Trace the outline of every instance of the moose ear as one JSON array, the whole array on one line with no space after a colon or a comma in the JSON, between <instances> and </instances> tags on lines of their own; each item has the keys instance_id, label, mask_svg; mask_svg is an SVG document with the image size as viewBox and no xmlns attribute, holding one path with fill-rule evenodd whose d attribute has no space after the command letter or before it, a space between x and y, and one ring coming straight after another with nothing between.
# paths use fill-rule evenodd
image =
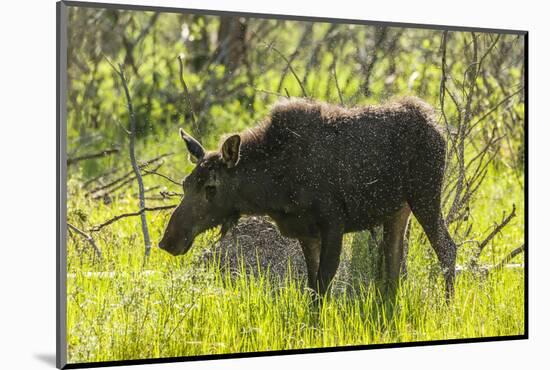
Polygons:
<instances>
[{"instance_id":1,"label":"moose ear","mask_svg":"<svg viewBox=\"0 0 550 370\"><path fill-rule=\"evenodd\" d=\"M239 135L232 135L224 141L221 151L222 151L222 157L228 168L231 168L237 165L240 155L240 149L241 139Z\"/></svg>"},{"instance_id":2,"label":"moose ear","mask_svg":"<svg viewBox=\"0 0 550 370\"><path fill-rule=\"evenodd\" d=\"M205 151L201 144L198 141L188 134L180 127L179 132L181 137L184 141L189 152L189 157L192 163L196 163L200 161L205 156Z\"/></svg>"}]
</instances>

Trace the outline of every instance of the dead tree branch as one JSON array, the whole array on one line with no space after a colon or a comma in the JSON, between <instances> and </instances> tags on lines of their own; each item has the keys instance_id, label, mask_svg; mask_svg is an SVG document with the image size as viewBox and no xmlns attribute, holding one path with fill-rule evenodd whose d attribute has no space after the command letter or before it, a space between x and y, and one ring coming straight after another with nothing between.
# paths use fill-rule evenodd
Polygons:
<instances>
[{"instance_id":1,"label":"dead tree branch","mask_svg":"<svg viewBox=\"0 0 550 370\"><path fill-rule=\"evenodd\" d=\"M296 72L288 58L278 49L272 44L274 43L268 44L264 42L268 49L272 50L284 60L288 68L295 79L298 83L301 89L303 97L308 97L308 94L302 82L298 76Z\"/></svg>"},{"instance_id":2,"label":"dead tree branch","mask_svg":"<svg viewBox=\"0 0 550 370\"><path fill-rule=\"evenodd\" d=\"M479 244L477 253L477 257L478 259L484 249L493 238L516 216L516 207L513 203L513 207L511 212L505 217L503 219L483 241Z\"/></svg>"},{"instance_id":3,"label":"dead tree branch","mask_svg":"<svg viewBox=\"0 0 550 370\"><path fill-rule=\"evenodd\" d=\"M371 96L370 85L371 79L375 66L379 59L378 50L384 50L383 44L387 41L388 35L388 28L384 27L377 27L374 31L374 44L372 48L373 51L370 57L370 60L365 60L369 58L358 56L358 62L361 67L362 75L364 76L364 80L361 86L361 92L366 96Z\"/></svg>"},{"instance_id":4,"label":"dead tree branch","mask_svg":"<svg viewBox=\"0 0 550 370\"><path fill-rule=\"evenodd\" d=\"M182 183L175 180L166 175L160 173L155 169L150 169L152 170L147 169L143 169L143 172L146 174L155 175L165 179L174 184L180 186L182 185Z\"/></svg>"},{"instance_id":5,"label":"dead tree branch","mask_svg":"<svg viewBox=\"0 0 550 370\"><path fill-rule=\"evenodd\" d=\"M161 188L161 186L160 185L156 185L151 187L145 188L145 193L150 193L156 190ZM120 199L124 198L127 194L123 193L121 193L117 195L117 198ZM139 196L139 193L135 192L137 193L133 193L129 196L133 197L135 197Z\"/></svg>"},{"instance_id":6,"label":"dead tree branch","mask_svg":"<svg viewBox=\"0 0 550 370\"><path fill-rule=\"evenodd\" d=\"M473 123L470 127L467 133L468 136L474 128L480 123L486 119L487 117L493 113L505 103L515 96L519 94L524 91L524 90L523 86L522 88L505 97L494 106L482 116Z\"/></svg>"},{"instance_id":7,"label":"dead tree branch","mask_svg":"<svg viewBox=\"0 0 550 370\"><path fill-rule=\"evenodd\" d=\"M99 181L106 177L116 173L120 169L115 167L90 179L85 181L82 186L82 188L86 189L87 188L92 184L95 182Z\"/></svg>"},{"instance_id":8,"label":"dead tree branch","mask_svg":"<svg viewBox=\"0 0 550 370\"><path fill-rule=\"evenodd\" d=\"M114 217L102 223L91 228L90 231L95 232L99 231L105 227L110 225L124 218L137 216L141 216L146 212L166 210L175 208L178 205L176 204L170 205L151 207L145 207L140 209L139 211L121 214Z\"/></svg>"},{"instance_id":9,"label":"dead tree branch","mask_svg":"<svg viewBox=\"0 0 550 370\"><path fill-rule=\"evenodd\" d=\"M510 261L525 250L525 244L522 244L520 247L516 248L511 252L503 258L504 259L492 268L494 269L501 269L507 265Z\"/></svg>"},{"instance_id":10,"label":"dead tree branch","mask_svg":"<svg viewBox=\"0 0 550 370\"><path fill-rule=\"evenodd\" d=\"M128 112L130 120L130 134L129 154L133 170L138 183L139 195L139 203L142 231L145 247L145 259L150 255L151 244L146 215L142 210L145 210L144 188L143 179L135 155L136 124L136 119L130 94L127 82L122 64L119 64L117 73L121 80L126 98Z\"/></svg>"},{"instance_id":11,"label":"dead tree branch","mask_svg":"<svg viewBox=\"0 0 550 370\"><path fill-rule=\"evenodd\" d=\"M161 13L154 13L149 19L147 23L141 30L139 34L136 38L133 38L129 35L125 33L122 34L122 42L126 52L124 63L131 66L135 74L139 76L138 65L137 67L134 55L134 51L136 47L147 35L155 24L160 14Z\"/></svg>"},{"instance_id":12,"label":"dead tree branch","mask_svg":"<svg viewBox=\"0 0 550 370\"><path fill-rule=\"evenodd\" d=\"M255 86L249 85L247 85L256 91L264 94L272 95L280 97L287 97L286 95L273 91L263 90L265 89L256 88Z\"/></svg>"},{"instance_id":13,"label":"dead tree branch","mask_svg":"<svg viewBox=\"0 0 550 370\"><path fill-rule=\"evenodd\" d=\"M70 158L67 159L67 165L71 165L76 163L80 161L99 158L105 157L116 153L119 153L120 150L117 148L109 148L111 149L106 149L99 152L95 153L86 154L81 156Z\"/></svg>"},{"instance_id":14,"label":"dead tree branch","mask_svg":"<svg viewBox=\"0 0 550 370\"><path fill-rule=\"evenodd\" d=\"M94 194L112 187L128 179L133 173L133 170L125 173L119 177L107 183L97 187L89 191L86 195L88 196ZM139 166L140 169L143 169L152 164L168 156L174 155L171 153L166 153L146 161L140 163ZM109 175L114 172L109 171L104 174L93 180L96 181L100 178Z\"/></svg>"},{"instance_id":15,"label":"dead tree branch","mask_svg":"<svg viewBox=\"0 0 550 370\"><path fill-rule=\"evenodd\" d=\"M285 79L289 70L289 64L291 64L299 54L302 49L304 49L307 43L311 38L313 30L313 23L308 23L305 27L302 35L300 40L293 53L290 55L289 62L285 68L280 78L278 86L276 90L279 94L283 87L283 83Z\"/></svg>"},{"instance_id":16,"label":"dead tree branch","mask_svg":"<svg viewBox=\"0 0 550 370\"><path fill-rule=\"evenodd\" d=\"M184 194L170 191L160 191L159 193L162 197L164 199L175 197L181 198L182 197L184 196L182 195Z\"/></svg>"},{"instance_id":17,"label":"dead tree branch","mask_svg":"<svg viewBox=\"0 0 550 370\"><path fill-rule=\"evenodd\" d=\"M136 180L137 178L135 175L131 177L131 173L125 178L123 178L124 181L117 183L117 185L104 190L100 192L97 192L92 195L92 199L96 200L102 198L110 193L112 193L120 189ZM164 163L160 163L151 170L150 171L156 172L162 165ZM145 174L141 176L144 177L151 174L152 173L145 173Z\"/></svg>"},{"instance_id":18,"label":"dead tree branch","mask_svg":"<svg viewBox=\"0 0 550 370\"><path fill-rule=\"evenodd\" d=\"M342 105L344 105L344 102L341 90L339 84L336 71L336 57L334 57L334 62L332 65L332 72L335 84L338 94L341 106Z\"/></svg>"},{"instance_id":19,"label":"dead tree branch","mask_svg":"<svg viewBox=\"0 0 550 370\"><path fill-rule=\"evenodd\" d=\"M446 172L446 182L444 186L443 205L448 210L445 219L448 225L457 221L456 231L462 222L468 219L469 207L471 201L487 176L490 166L499 151L500 141L505 137L499 133L499 126L495 125L492 131L483 130L483 134L487 136L480 150L472 133L474 128L492 114L516 93L506 97L485 112L484 106L476 98L482 88L480 84L479 76L485 72L482 68L484 60L495 48L499 38L492 40L488 48L482 50L482 35L473 33L463 37L463 53L468 59L460 81L454 79L451 73L453 64L448 61L448 52L453 50L448 45L451 35L443 31L441 43L441 73L440 94L439 98L442 117L450 144L446 159L448 164ZM477 152L471 159L467 159L467 150L471 144ZM452 119L446 105L449 101L454 104ZM459 41L456 35L454 41Z\"/></svg>"},{"instance_id":20,"label":"dead tree branch","mask_svg":"<svg viewBox=\"0 0 550 370\"><path fill-rule=\"evenodd\" d=\"M186 102L187 109L192 121L195 130L200 131L194 114L193 105L190 93L187 85L184 78L183 71L183 59L182 55L178 55L177 59L179 63L179 78L183 89Z\"/></svg>"},{"instance_id":21,"label":"dead tree branch","mask_svg":"<svg viewBox=\"0 0 550 370\"><path fill-rule=\"evenodd\" d=\"M98 257L101 259L102 255L102 253L100 249L97 245L94 240L90 235L79 229L73 225L67 222L67 225L70 230L78 234L84 238L91 246L94 250Z\"/></svg>"}]
</instances>

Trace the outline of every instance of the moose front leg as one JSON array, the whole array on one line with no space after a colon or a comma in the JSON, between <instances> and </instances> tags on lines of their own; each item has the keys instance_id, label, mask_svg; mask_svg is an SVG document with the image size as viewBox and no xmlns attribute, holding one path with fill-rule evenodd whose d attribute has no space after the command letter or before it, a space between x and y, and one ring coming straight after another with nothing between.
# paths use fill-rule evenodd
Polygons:
<instances>
[{"instance_id":1,"label":"moose front leg","mask_svg":"<svg viewBox=\"0 0 550 370\"><path fill-rule=\"evenodd\" d=\"M319 268L320 256L320 239L316 238L305 238L299 240L305 259L308 275L308 287L317 293L317 276Z\"/></svg>"},{"instance_id":2,"label":"moose front leg","mask_svg":"<svg viewBox=\"0 0 550 370\"><path fill-rule=\"evenodd\" d=\"M400 272L404 264L404 240L411 212L410 207L406 204L388 220L383 224L384 239L383 243L385 260L385 285L387 297L391 299L395 298L399 281Z\"/></svg>"},{"instance_id":3,"label":"moose front leg","mask_svg":"<svg viewBox=\"0 0 550 370\"><path fill-rule=\"evenodd\" d=\"M324 228L321 233L321 248L319 269L317 278L318 280L318 293L322 296L326 293L335 274L338 268L340 260L340 256L342 248L343 227L330 225Z\"/></svg>"}]
</instances>

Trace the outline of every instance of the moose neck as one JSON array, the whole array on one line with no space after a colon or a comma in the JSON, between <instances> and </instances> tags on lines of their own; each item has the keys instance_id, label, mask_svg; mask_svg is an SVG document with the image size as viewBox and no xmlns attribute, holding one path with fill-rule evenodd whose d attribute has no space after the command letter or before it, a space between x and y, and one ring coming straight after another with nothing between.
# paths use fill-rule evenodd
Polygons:
<instances>
[{"instance_id":1,"label":"moose neck","mask_svg":"<svg viewBox=\"0 0 550 370\"><path fill-rule=\"evenodd\" d=\"M275 158L267 156L259 149L248 146L241 150L242 156L236 168L236 194L235 198L237 211L242 215L264 215L279 211L282 204L287 204L288 193L281 181L276 180L281 176Z\"/></svg>"}]
</instances>

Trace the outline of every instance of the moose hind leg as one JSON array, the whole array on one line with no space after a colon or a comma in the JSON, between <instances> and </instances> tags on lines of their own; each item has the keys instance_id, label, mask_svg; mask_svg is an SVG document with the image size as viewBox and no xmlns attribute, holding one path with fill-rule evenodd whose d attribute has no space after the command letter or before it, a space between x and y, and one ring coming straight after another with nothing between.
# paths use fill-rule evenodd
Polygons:
<instances>
[{"instance_id":1,"label":"moose hind leg","mask_svg":"<svg viewBox=\"0 0 550 370\"><path fill-rule=\"evenodd\" d=\"M413 207L413 212L419 222L422 226L432 246L435 251L443 271L446 287L446 298L449 299L454 295L454 286L456 263L456 246L450 235L446 225L440 213L431 215L429 210L419 209Z\"/></svg>"},{"instance_id":2,"label":"moose hind leg","mask_svg":"<svg viewBox=\"0 0 550 370\"><path fill-rule=\"evenodd\" d=\"M393 297L395 295L399 280L400 272L404 261L404 239L408 224L411 212L409 207L406 203L401 209L394 214L390 220L386 221L383 225L383 230L384 236L383 245L385 264L385 269L386 291L389 297Z\"/></svg>"},{"instance_id":3,"label":"moose hind leg","mask_svg":"<svg viewBox=\"0 0 550 370\"><path fill-rule=\"evenodd\" d=\"M431 148L417 151L417 156L412 160L409 172L407 195L407 200L414 215L422 227L436 253L444 274L446 286L446 295L448 299L454 294L454 285L457 248L449 233L441 212L441 195L445 164L445 142L441 137L432 133L432 137L428 137Z\"/></svg>"}]
</instances>

